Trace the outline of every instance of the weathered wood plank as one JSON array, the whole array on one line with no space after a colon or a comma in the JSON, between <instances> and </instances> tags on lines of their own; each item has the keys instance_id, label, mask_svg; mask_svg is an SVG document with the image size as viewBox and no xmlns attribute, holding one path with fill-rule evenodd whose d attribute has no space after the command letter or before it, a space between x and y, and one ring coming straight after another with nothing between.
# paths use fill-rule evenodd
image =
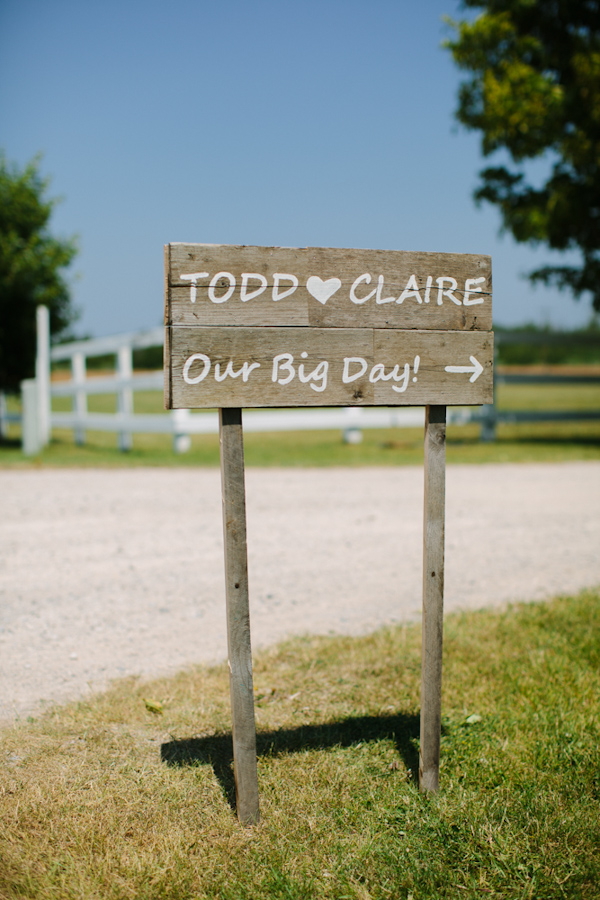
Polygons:
<instances>
[{"instance_id":1,"label":"weathered wood plank","mask_svg":"<svg viewBox=\"0 0 600 900\"><path fill-rule=\"evenodd\" d=\"M163 249L164 271L164 324L167 326L172 324L171 317L171 298L169 281L170 283L171 261L171 244L166 244Z\"/></svg>"},{"instance_id":2,"label":"weathered wood plank","mask_svg":"<svg viewBox=\"0 0 600 900\"><path fill-rule=\"evenodd\" d=\"M220 436L227 618L228 645L236 801L238 816L242 823L251 824L259 821L259 802L257 772L256 740L250 631L247 559L245 492L242 421L240 408L220 410Z\"/></svg>"},{"instance_id":3,"label":"weathered wood plank","mask_svg":"<svg viewBox=\"0 0 600 900\"><path fill-rule=\"evenodd\" d=\"M328 248L292 248L189 244L170 244L167 258L167 324L182 325L362 327L484 331L492 328L491 257L478 255Z\"/></svg>"},{"instance_id":4,"label":"weathered wood plank","mask_svg":"<svg viewBox=\"0 0 600 900\"><path fill-rule=\"evenodd\" d=\"M170 331L170 380L165 388L172 393L166 405L172 408L335 406L364 405L398 406L443 403L450 405L474 405L491 402L493 386L493 337L491 333L467 332L396 331L376 329L256 328L194 328L174 326Z\"/></svg>"},{"instance_id":5,"label":"weathered wood plank","mask_svg":"<svg viewBox=\"0 0 600 900\"><path fill-rule=\"evenodd\" d=\"M446 407L438 405L427 406L425 428L425 482L424 505L423 593L421 675L420 759L419 772L420 791L435 792L439 789L439 772L441 729L444 569Z\"/></svg>"},{"instance_id":6,"label":"weathered wood plank","mask_svg":"<svg viewBox=\"0 0 600 900\"><path fill-rule=\"evenodd\" d=\"M489 332L416 332L389 330L375 330L374 335L374 346L373 355L377 363L383 364L387 374L394 365L401 364L400 382L380 380L376 382L375 405L426 405L432 403L450 405L476 405L490 402L493 394L493 334ZM409 364L408 380L404 382L402 366Z\"/></svg>"},{"instance_id":7,"label":"weathered wood plank","mask_svg":"<svg viewBox=\"0 0 600 900\"><path fill-rule=\"evenodd\" d=\"M171 363L172 357L171 343L172 335L172 329L168 327L165 330L163 349L163 355L164 395L164 405L166 409L170 408L172 393L172 378L173 376Z\"/></svg>"}]
</instances>

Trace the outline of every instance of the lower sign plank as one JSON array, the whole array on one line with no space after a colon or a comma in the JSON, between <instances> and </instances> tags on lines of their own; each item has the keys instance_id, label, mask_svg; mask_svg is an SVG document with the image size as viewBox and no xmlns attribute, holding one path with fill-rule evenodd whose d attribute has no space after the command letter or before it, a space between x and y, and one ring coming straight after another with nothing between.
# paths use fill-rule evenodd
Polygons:
<instances>
[{"instance_id":1,"label":"lower sign plank","mask_svg":"<svg viewBox=\"0 0 600 900\"><path fill-rule=\"evenodd\" d=\"M347 406L357 405L406 406L434 404L455 405L476 405L493 402L493 335L489 332L446 332L375 329L327 329L296 327L198 327L174 326L169 329L166 399L168 408Z\"/></svg>"}]
</instances>

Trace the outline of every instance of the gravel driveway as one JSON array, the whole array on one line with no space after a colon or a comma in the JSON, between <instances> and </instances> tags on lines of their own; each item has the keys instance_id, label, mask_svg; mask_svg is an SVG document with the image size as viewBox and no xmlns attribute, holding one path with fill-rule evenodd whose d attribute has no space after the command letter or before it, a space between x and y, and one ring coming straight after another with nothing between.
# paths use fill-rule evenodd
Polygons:
<instances>
[{"instance_id":1,"label":"gravel driveway","mask_svg":"<svg viewBox=\"0 0 600 900\"><path fill-rule=\"evenodd\" d=\"M6 721L39 709L40 703L79 697L121 675L171 673L192 663L218 661L226 657L220 481L217 469L144 469L0 471L0 718ZM247 471L248 528L252 637L255 649L297 633L364 633L384 624L414 619L420 615L423 471L420 467L348 469L251 469ZM537 599L600 584L600 462L577 462L564 464L452 466L447 469L446 609L485 607L517 599Z\"/></svg>"}]
</instances>

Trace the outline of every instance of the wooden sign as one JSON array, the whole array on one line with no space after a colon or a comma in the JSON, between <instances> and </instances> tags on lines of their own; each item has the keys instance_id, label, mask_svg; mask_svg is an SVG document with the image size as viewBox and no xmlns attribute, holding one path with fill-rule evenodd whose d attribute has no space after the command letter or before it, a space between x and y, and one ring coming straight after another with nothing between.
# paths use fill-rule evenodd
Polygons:
<instances>
[{"instance_id":1,"label":"wooden sign","mask_svg":"<svg viewBox=\"0 0 600 900\"><path fill-rule=\"evenodd\" d=\"M297 249L199 244L169 244L165 249L165 405L169 408L219 408L229 667L237 813L243 824L254 824L260 820L248 593L242 407L426 405L421 724L419 780L421 791L438 791L440 762L444 555L446 406L491 403L493 399L493 359L491 261L488 256L310 248Z\"/></svg>"},{"instance_id":2,"label":"wooden sign","mask_svg":"<svg viewBox=\"0 0 600 900\"><path fill-rule=\"evenodd\" d=\"M165 400L168 408L426 405L432 403L475 405L492 402L493 350L490 258L486 256L315 248L295 249L172 243L166 247L166 369Z\"/></svg>"}]
</instances>

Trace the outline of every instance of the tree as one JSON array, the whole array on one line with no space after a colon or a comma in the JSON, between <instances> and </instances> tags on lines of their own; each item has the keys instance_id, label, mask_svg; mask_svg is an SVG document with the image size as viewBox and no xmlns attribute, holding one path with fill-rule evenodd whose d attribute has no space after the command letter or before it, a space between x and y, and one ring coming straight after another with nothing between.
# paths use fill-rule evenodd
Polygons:
<instances>
[{"instance_id":1,"label":"tree","mask_svg":"<svg viewBox=\"0 0 600 900\"><path fill-rule=\"evenodd\" d=\"M451 22L456 37L446 43L459 67L474 74L461 84L456 117L461 123L482 133L482 152L486 156L507 150L514 166L500 165L484 169L474 196L477 202L486 201L499 206L504 226L520 242L542 243L558 251L577 249L581 252L581 264L546 266L530 273L530 279L572 290L576 297L591 291L594 309L600 310L600 0L463 0L463 7L483 11L475 20ZM525 177L524 162L540 157L551 171L536 184Z\"/></svg>"},{"instance_id":2,"label":"tree","mask_svg":"<svg viewBox=\"0 0 600 900\"><path fill-rule=\"evenodd\" d=\"M18 391L21 379L34 376L36 339L36 307L42 303L49 308L51 334L56 336L64 332L76 317L71 305L68 287L61 272L72 260L76 252L74 240L59 240L51 236L47 225L57 201L44 197L49 183L39 175L37 158L21 170L7 162L4 154L0 152L0 389L6 391Z\"/></svg>"}]
</instances>

